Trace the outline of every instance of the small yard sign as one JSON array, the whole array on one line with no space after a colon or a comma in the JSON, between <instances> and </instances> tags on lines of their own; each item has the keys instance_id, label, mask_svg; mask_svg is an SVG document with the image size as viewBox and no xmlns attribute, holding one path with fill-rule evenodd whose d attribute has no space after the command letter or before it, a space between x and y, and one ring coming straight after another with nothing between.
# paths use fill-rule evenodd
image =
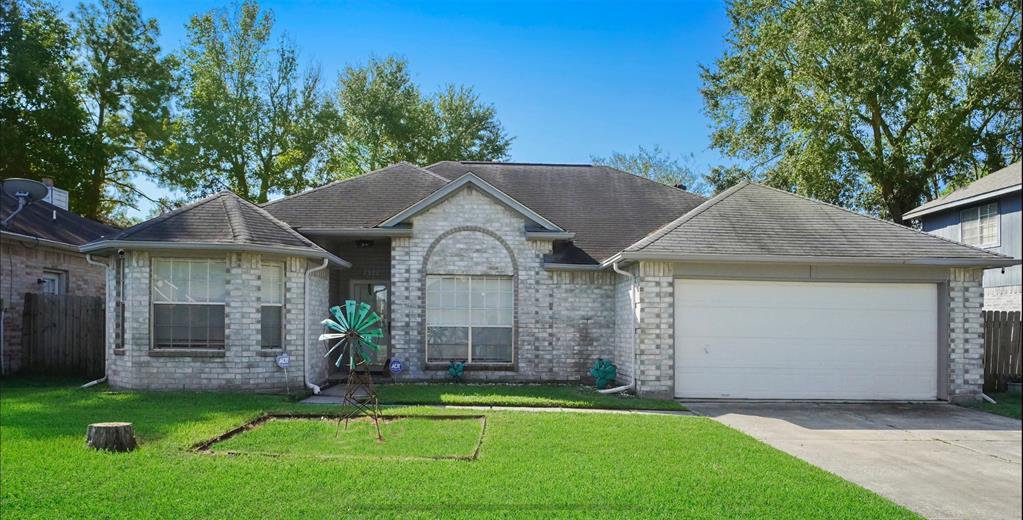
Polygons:
<instances>
[{"instance_id":1,"label":"small yard sign","mask_svg":"<svg viewBox=\"0 0 1023 520\"><path fill-rule=\"evenodd\" d=\"M286 352L282 352L276 356L276 363L279 368L286 369L290 366L290 355Z\"/></svg>"},{"instance_id":2,"label":"small yard sign","mask_svg":"<svg viewBox=\"0 0 1023 520\"><path fill-rule=\"evenodd\" d=\"M403 369L402 362L398 359L391 359L388 366L389 370L392 374L396 374L400 373Z\"/></svg>"}]
</instances>

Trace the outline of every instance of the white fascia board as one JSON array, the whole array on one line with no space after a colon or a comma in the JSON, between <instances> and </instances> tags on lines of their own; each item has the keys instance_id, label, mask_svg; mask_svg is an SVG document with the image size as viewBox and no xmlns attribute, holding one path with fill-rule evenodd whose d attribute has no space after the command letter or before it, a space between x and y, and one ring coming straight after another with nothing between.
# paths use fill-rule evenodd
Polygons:
<instances>
[{"instance_id":1,"label":"white fascia board","mask_svg":"<svg viewBox=\"0 0 1023 520\"><path fill-rule=\"evenodd\" d=\"M329 252L282 246L268 246L244 244L218 243L166 242L144 241L125 241L112 240L94 242L80 246L79 251L83 253L99 252L118 248L144 250L193 250L254 252L278 254L310 258L326 259L337 266L347 268L351 267L351 263Z\"/></svg>"},{"instance_id":2,"label":"white fascia board","mask_svg":"<svg viewBox=\"0 0 1023 520\"><path fill-rule=\"evenodd\" d=\"M1021 185L1016 185L1005 188L946 203L940 204L921 210L912 210L904 214L903 218L908 219L915 219L927 215L979 202L1017 191L1021 191Z\"/></svg>"},{"instance_id":3,"label":"white fascia board","mask_svg":"<svg viewBox=\"0 0 1023 520\"><path fill-rule=\"evenodd\" d=\"M471 184L501 203L551 231L566 231L497 188L482 179L471 172L467 172L457 179L449 183L411 206L382 222L378 227L393 227L405 221L415 215L432 207L466 185Z\"/></svg>"},{"instance_id":4,"label":"white fascia board","mask_svg":"<svg viewBox=\"0 0 1023 520\"><path fill-rule=\"evenodd\" d=\"M1009 258L940 258L853 257L812 256L764 255L729 255L622 252L611 257L600 264L606 266L623 261L643 261L703 262L754 263L814 263L860 265L921 265L955 267L1006 267L1020 264L1021 260Z\"/></svg>"}]
</instances>

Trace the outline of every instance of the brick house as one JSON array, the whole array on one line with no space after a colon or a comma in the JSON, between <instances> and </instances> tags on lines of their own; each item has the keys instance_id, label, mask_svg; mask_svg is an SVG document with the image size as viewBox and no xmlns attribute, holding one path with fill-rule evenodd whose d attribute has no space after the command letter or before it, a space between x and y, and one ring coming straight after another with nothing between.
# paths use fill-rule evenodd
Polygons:
<instances>
[{"instance_id":1,"label":"brick house","mask_svg":"<svg viewBox=\"0 0 1023 520\"><path fill-rule=\"evenodd\" d=\"M285 350L293 359L292 386L304 382L311 390L341 375L317 338L328 307L353 299L370 303L386 318L385 348L374 367L382 371L386 359L402 360L401 381L445 380L450 361L465 361L467 381L577 382L598 356L619 365L619 380L646 396L841 399L970 399L979 397L982 381L981 277L984 268L1014 264L1014 260L763 186L744 182L710 199L606 167L446 161L422 168L403 163L256 207L225 191L81 248L108 260L108 309L124 308L124 313L108 312L108 343L108 375L115 388L284 390L286 374L274 365L273 356Z\"/></svg>"},{"instance_id":2,"label":"brick house","mask_svg":"<svg viewBox=\"0 0 1023 520\"><path fill-rule=\"evenodd\" d=\"M22 369L25 361L22 346L22 326L25 293L39 293L101 296L105 295L105 281L103 268L88 264L85 254L79 252L79 246L112 233L114 229L94 221L86 219L67 210L67 192L51 187L51 194L44 200L30 204L12 218L6 227L0 229L0 296L2 311L2 334L0 334L2 367L0 371L4 375L16 373ZM0 221L12 214L18 206L17 199L6 194L0 194Z\"/></svg>"}]
</instances>

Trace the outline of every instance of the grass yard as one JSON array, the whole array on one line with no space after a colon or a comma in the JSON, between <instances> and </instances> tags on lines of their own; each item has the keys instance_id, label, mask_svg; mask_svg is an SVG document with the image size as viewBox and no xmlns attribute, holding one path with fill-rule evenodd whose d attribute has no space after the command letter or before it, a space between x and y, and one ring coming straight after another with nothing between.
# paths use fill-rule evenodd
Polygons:
<instances>
[{"instance_id":1,"label":"grass yard","mask_svg":"<svg viewBox=\"0 0 1023 520\"><path fill-rule=\"evenodd\" d=\"M1018 419L1023 418L1023 402L1021 402L1021 394L1012 394L1005 392L993 393L989 396L997 402L997 404L993 404L983 401L971 405L971 407L977 408L992 413Z\"/></svg>"},{"instance_id":2,"label":"grass yard","mask_svg":"<svg viewBox=\"0 0 1023 520\"><path fill-rule=\"evenodd\" d=\"M333 407L309 407L274 396L179 393L110 393L103 388L82 390L70 386L46 387L11 379L0 383L0 497L4 518L186 518L465 517L540 517L831 518L911 518L915 515L885 499L706 418L671 415L489 411L477 460L425 460L390 458L407 441L390 431L394 444L380 447L364 427L366 457L334 458L306 455L321 440L325 451L352 452L354 445L331 445L332 424L294 423L278 420L233 438L236 448L261 450L282 440L296 451L275 456L249 455L220 456L193 452L190 448L269 412L325 413ZM87 423L118 420L133 421L141 444L137 451L125 454L98 453L85 447L84 435ZM434 452L463 451L463 431L444 433L409 423L406 431ZM449 415L451 410L409 407L388 409L387 413L418 416Z\"/></svg>"},{"instance_id":3,"label":"grass yard","mask_svg":"<svg viewBox=\"0 0 1023 520\"><path fill-rule=\"evenodd\" d=\"M594 408L658 410L686 410L683 406L672 400L643 399L627 395L606 395L598 393L592 388L568 385L522 385L432 383L428 384L382 384L377 386L381 404L405 404L466 405L532 407Z\"/></svg>"}]
</instances>

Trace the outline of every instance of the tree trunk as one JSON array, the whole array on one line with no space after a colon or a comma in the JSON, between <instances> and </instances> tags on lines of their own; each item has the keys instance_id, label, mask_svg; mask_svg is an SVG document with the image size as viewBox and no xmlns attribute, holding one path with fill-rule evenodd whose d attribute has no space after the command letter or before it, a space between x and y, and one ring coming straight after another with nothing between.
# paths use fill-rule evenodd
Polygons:
<instances>
[{"instance_id":1,"label":"tree trunk","mask_svg":"<svg viewBox=\"0 0 1023 520\"><path fill-rule=\"evenodd\" d=\"M134 435L132 423L118 422L110 422L108 423L96 423L88 425L87 438L87 446L94 449L100 449L109 451L124 452L131 451L135 449L137 445Z\"/></svg>"}]
</instances>

